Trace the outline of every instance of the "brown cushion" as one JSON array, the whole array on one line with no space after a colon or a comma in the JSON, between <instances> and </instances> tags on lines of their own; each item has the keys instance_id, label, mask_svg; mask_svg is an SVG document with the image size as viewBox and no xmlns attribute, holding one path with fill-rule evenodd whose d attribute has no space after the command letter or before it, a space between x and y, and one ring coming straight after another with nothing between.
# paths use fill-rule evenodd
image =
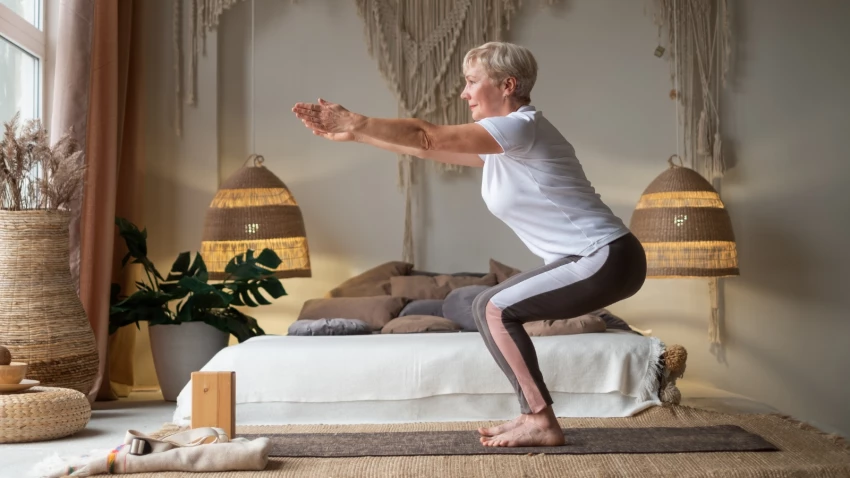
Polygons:
<instances>
[{"instance_id":1,"label":"brown cushion","mask_svg":"<svg viewBox=\"0 0 850 478\"><path fill-rule=\"evenodd\" d=\"M460 330L459 326L450 320L441 317L424 315L409 315L404 317L400 317L392 320L383 327L381 331L384 334L420 333L431 332L455 332Z\"/></svg>"},{"instance_id":2,"label":"brown cushion","mask_svg":"<svg viewBox=\"0 0 850 478\"><path fill-rule=\"evenodd\" d=\"M607 329L605 323L601 318L591 315L582 315L582 316L566 319L543 320L525 323L523 325L527 333L531 336L543 336L568 335L586 333L596 333L603 332Z\"/></svg>"},{"instance_id":3,"label":"brown cushion","mask_svg":"<svg viewBox=\"0 0 850 478\"><path fill-rule=\"evenodd\" d=\"M503 282L510 277L517 274L521 272L519 269L513 268L503 264L491 258L489 262L490 268L490 273L496 276L497 283Z\"/></svg>"},{"instance_id":4,"label":"brown cushion","mask_svg":"<svg viewBox=\"0 0 850 478\"><path fill-rule=\"evenodd\" d=\"M327 293L325 297L367 297L383 295L389 295L390 291L390 278L396 276L404 276L410 273L414 265L409 263L397 261L391 261L377 266L347 280Z\"/></svg>"},{"instance_id":5,"label":"brown cushion","mask_svg":"<svg viewBox=\"0 0 850 478\"><path fill-rule=\"evenodd\" d=\"M327 318L359 319L370 325L374 331L379 330L391 320L398 316L403 307L407 304L408 300L400 297L380 296L372 297L354 297L310 299L305 302L297 320L313 320Z\"/></svg>"},{"instance_id":6,"label":"brown cushion","mask_svg":"<svg viewBox=\"0 0 850 478\"><path fill-rule=\"evenodd\" d=\"M390 278L391 290L391 295L395 297L403 297L411 300L440 299L445 299L449 292L457 288L473 285L496 286L495 274L488 274L482 277L442 275L434 276L399 276Z\"/></svg>"}]
</instances>

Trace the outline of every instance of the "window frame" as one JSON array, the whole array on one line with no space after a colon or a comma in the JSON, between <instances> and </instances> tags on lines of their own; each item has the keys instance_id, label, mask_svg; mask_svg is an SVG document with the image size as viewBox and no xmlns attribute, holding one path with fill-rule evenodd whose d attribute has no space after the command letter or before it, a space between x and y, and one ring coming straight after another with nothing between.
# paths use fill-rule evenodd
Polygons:
<instances>
[{"instance_id":1,"label":"window frame","mask_svg":"<svg viewBox=\"0 0 850 478\"><path fill-rule=\"evenodd\" d=\"M10 42L27 53L38 59L38 81L37 90L38 103L36 109L39 119L45 122L45 93L47 61L47 33L45 27L45 12L48 0L38 0L37 18L38 28L0 2L0 34L5 40Z\"/></svg>"}]
</instances>

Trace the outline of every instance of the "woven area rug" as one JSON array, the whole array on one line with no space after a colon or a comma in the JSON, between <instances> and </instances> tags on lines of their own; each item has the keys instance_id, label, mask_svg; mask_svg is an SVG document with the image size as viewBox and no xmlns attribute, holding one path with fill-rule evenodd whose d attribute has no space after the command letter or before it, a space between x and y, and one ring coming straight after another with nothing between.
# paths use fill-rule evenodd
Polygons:
<instances>
[{"instance_id":1,"label":"woven area rug","mask_svg":"<svg viewBox=\"0 0 850 478\"><path fill-rule=\"evenodd\" d=\"M566 429L674 427L710 427L722 425L734 425L761 437L780 450L772 452L710 452L645 454L631 453L585 454L561 454L410 456L334 458L302 458L272 457L265 471L208 473L199 476L212 478L379 477L428 477L433 476L457 478L594 476L627 477L643 476L684 477L730 476L739 477L794 477L799 476L850 477L850 447L840 438L824 434L805 424L777 415L731 415L684 407L655 407L629 418L597 418L561 419L561 423ZM367 433L430 431L469 431L481 426L490 426L495 422L463 422L378 425L250 426L237 427L237 435ZM179 473L133 474L138 478L171 478L185 475Z\"/></svg>"},{"instance_id":2,"label":"woven area rug","mask_svg":"<svg viewBox=\"0 0 850 478\"><path fill-rule=\"evenodd\" d=\"M538 453L543 454L659 453L715 452L726 451L779 451L776 447L760 437L734 425L720 425L707 427L589 428L564 428L567 444L563 446L537 447L488 447L481 444L477 431L425 431L366 433L267 433L263 435L243 435L247 440L267 435L273 444L269 455L276 457L327 457L404 456L430 456L516 454Z\"/></svg>"}]
</instances>

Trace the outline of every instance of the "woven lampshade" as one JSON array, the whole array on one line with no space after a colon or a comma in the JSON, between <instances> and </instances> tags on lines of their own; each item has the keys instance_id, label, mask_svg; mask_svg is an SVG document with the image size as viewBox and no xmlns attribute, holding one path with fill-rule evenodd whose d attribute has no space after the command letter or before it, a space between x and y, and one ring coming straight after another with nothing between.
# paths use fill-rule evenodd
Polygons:
<instances>
[{"instance_id":1,"label":"woven lampshade","mask_svg":"<svg viewBox=\"0 0 850 478\"><path fill-rule=\"evenodd\" d=\"M658 176L644 191L632 216L630 228L645 248L648 264L647 277L657 278L680 277L722 277L739 275L736 245L730 218L718 194L708 181L692 169L674 164L670 157L670 168Z\"/></svg>"},{"instance_id":2,"label":"woven lampshade","mask_svg":"<svg viewBox=\"0 0 850 478\"><path fill-rule=\"evenodd\" d=\"M301 211L294 197L282 181L262 165L262 156L251 155L254 165L243 166L222 184L211 203L206 215L201 248L201 254L207 266L210 279L220 280L225 278L224 269L232 258L251 249L257 253L266 248L273 249L282 261L275 273L277 278L311 277L311 267L304 223Z\"/></svg>"}]
</instances>

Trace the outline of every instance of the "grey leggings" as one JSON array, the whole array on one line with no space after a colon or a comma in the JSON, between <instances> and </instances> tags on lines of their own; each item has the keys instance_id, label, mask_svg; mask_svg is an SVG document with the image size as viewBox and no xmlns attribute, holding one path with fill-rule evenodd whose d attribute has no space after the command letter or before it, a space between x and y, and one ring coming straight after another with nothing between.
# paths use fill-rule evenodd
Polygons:
<instances>
[{"instance_id":1,"label":"grey leggings","mask_svg":"<svg viewBox=\"0 0 850 478\"><path fill-rule=\"evenodd\" d=\"M473 304L474 318L487 347L511 383L518 397L522 413L538 413L553 403L543 379L533 344L523 326L525 322L550 319L565 319L579 316L610 305L633 295L642 287L646 276L646 257L643 247L634 235L628 233L585 257L569 256L529 271L514 276L478 295Z\"/></svg>"}]
</instances>

